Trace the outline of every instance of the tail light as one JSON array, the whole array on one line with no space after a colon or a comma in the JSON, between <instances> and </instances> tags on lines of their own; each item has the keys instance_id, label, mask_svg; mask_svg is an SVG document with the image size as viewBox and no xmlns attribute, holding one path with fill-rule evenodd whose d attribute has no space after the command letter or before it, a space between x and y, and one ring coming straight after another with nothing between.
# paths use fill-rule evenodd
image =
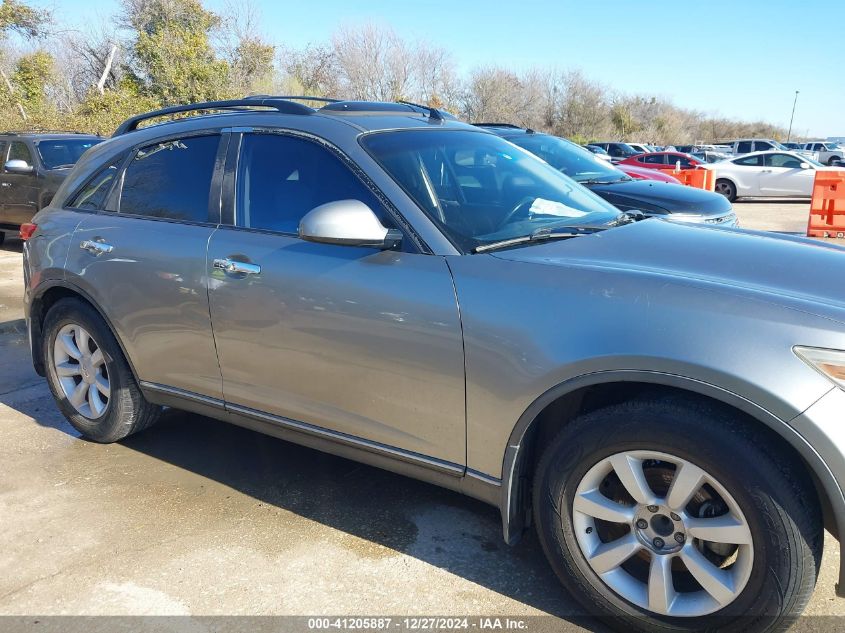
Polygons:
<instances>
[{"instance_id":1,"label":"tail light","mask_svg":"<svg viewBox=\"0 0 845 633\"><path fill-rule=\"evenodd\" d=\"M28 240L34 234L38 227L36 224L30 223L25 223L20 226L19 235L22 240Z\"/></svg>"}]
</instances>

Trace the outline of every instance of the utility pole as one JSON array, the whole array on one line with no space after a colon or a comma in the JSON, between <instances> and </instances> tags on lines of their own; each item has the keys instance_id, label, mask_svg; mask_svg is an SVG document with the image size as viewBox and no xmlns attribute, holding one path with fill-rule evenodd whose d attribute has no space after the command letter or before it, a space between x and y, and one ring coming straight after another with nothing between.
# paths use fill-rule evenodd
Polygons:
<instances>
[{"instance_id":1,"label":"utility pole","mask_svg":"<svg viewBox=\"0 0 845 633\"><path fill-rule=\"evenodd\" d=\"M792 112L787 139L787 142L789 142L791 138L791 133L793 125L794 115L798 97L799 91L796 89Z\"/></svg>"},{"instance_id":2,"label":"utility pole","mask_svg":"<svg viewBox=\"0 0 845 633\"><path fill-rule=\"evenodd\" d=\"M115 54L117 50L117 45L112 45L110 51L104 64L104 70L96 86L97 89L101 95L104 94L104 87L112 66Z\"/></svg>"}]
</instances>

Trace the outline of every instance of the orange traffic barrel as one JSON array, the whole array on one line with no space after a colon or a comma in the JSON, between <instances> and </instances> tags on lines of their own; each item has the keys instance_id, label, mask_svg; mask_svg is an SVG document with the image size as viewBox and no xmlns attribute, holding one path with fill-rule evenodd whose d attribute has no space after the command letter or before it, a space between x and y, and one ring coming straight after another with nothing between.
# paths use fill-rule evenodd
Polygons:
<instances>
[{"instance_id":1,"label":"orange traffic barrel","mask_svg":"<svg viewBox=\"0 0 845 633\"><path fill-rule=\"evenodd\" d=\"M830 171L816 171L813 189L808 226L807 235L811 237L838 238L845 238L845 170L832 170Z\"/></svg>"},{"instance_id":2,"label":"orange traffic barrel","mask_svg":"<svg viewBox=\"0 0 845 633\"><path fill-rule=\"evenodd\" d=\"M675 169L670 173L684 185L712 191L714 191L715 185L715 181L713 172L707 169L695 169L679 170Z\"/></svg>"}]
</instances>

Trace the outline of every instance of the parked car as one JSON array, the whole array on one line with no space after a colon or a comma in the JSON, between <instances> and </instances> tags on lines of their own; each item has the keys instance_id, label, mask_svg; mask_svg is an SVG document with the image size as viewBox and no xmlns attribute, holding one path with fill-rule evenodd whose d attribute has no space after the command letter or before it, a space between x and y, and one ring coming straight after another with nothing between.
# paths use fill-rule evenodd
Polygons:
<instances>
[{"instance_id":1,"label":"parked car","mask_svg":"<svg viewBox=\"0 0 845 633\"><path fill-rule=\"evenodd\" d=\"M646 145L639 143L630 143L629 141L628 146L632 148L639 153L648 153L654 151Z\"/></svg>"},{"instance_id":2,"label":"parked car","mask_svg":"<svg viewBox=\"0 0 845 633\"><path fill-rule=\"evenodd\" d=\"M810 158L793 152L779 151L756 152L705 166L715 172L715 191L732 201L742 197L811 197L816 171L837 168L829 168Z\"/></svg>"},{"instance_id":3,"label":"parked car","mask_svg":"<svg viewBox=\"0 0 845 633\"><path fill-rule=\"evenodd\" d=\"M800 150L804 149L804 144L795 142L784 142L780 144L786 149L794 151L796 150Z\"/></svg>"},{"instance_id":4,"label":"parked car","mask_svg":"<svg viewBox=\"0 0 845 633\"><path fill-rule=\"evenodd\" d=\"M704 164L705 162L686 153L668 151L670 152L658 152L646 154L642 154L624 159L620 164L626 164L644 168L664 170L673 170L679 167L683 170L690 169L695 169Z\"/></svg>"},{"instance_id":5,"label":"parked car","mask_svg":"<svg viewBox=\"0 0 845 633\"><path fill-rule=\"evenodd\" d=\"M665 171L645 168L627 164L619 163L615 167L627 175L633 178L643 180L653 180L673 184L682 184L679 180Z\"/></svg>"},{"instance_id":6,"label":"parked car","mask_svg":"<svg viewBox=\"0 0 845 633\"><path fill-rule=\"evenodd\" d=\"M638 154L639 152L626 143L616 142L598 142L596 143L591 143L591 145L597 146L605 150L610 156L613 163L617 163L624 159Z\"/></svg>"},{"instance_id":7,"label":"parked car","mask_svg":"<svg viewBox=\"0 0 845 633\"><path fill-rule=\"evenodd\" d=\"M34 214L48 204L73 165L86 150L103 140L101 137L71 133L0 132L0 162L3 166L0 176L0 245L4 241L6 232L17 233L21 225L30 221Z\"/></svg>"},{"instance_id":8,"label":"parked car","mask_svg":"<svg viewBox=\"0 0 845 633\"><path fill-rule=\"evenodd\" d=\"M729 144L730 152L733 156L738 156L754 152L767 151L789 151L787 148L777 141L770 139L741 139ZM816 160L818 157L815 153L803 150L796 150L793 152Z\"/></svg>"},{"instance_id":9,"label":"parked car","mask_svg":"<svg viewBox=\"0 0 845 633\"><path fill-rule=\"evenodd\" d=\"M616 167L598 161L588 152L576 144L561 138L513 126L482 126L541 158L553 167L606 200L622 211L641 213L647 217L657 216L666 219L736 226L737 219L730 204L717 194L695 188L634 178L629 176Z\"/></svg>"},{"instance_id":10,"label":"parked car","mask_svg":"<svg viewBox=\"0 0 845 633\"><path fill-rule=\"evenodd\" d=\"M174 107L131 118L78 162L49 205L32 219L24 246L25 308L35 369L45 377L62 414L85 439L110 443L152 426L165 406L199 413L460 491L500 508L505 542L514 543L531 523L558 578L586 609L625 631L713 629L756 632L784 628L800 614L811 595L820 566L825 523L833 535L845 534L845 440L841 431L845 397L845 301L840 290L845 249L802 238L651 219L637 223L553 167L495 134L456 121L434 109L396 104L332 102L316 110L289 99L269 98ZM139 127L144 122L176 115L180 119Z\"/></svg>"},{"instance_id":11,"label":"parked car","mask_svg":"<svg viewBox=\"0 0 845 633\"><path fill-rule=\"evenodd\" d=\"M607 162L612 162L611 158L607 151L600 147L593 145L588 144L583 146L586 149L592 153L598 158L603 160Z\"/></svg>"},{"instance_id":12,"label":"parked car","mask_svg":"<svg viewBox=\"0 0 845 633\"><path fill-rule=\"evenodd\" d=\"M803 150L815 153L818 161L831 166L841 162L845 162L845 148L842 144L834 142L827 142L815 141L804 144L802 148Z\"/></svg>"}]
</instances>

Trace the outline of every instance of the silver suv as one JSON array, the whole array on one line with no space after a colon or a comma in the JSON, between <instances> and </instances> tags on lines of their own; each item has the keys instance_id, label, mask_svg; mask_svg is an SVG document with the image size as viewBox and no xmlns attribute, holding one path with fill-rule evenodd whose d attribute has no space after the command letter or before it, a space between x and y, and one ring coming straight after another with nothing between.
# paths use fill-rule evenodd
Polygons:
<instances>
[{"instance_id":1,"label":"silver suv","mask_svg":"<svg viewBox=\"0 0 845 633\"><path fill-rule=\"evenodd\" d=\"M181 106L136 117L82 157L47 209L36 215L25 247L26 305L34 361L70 423L91 441L114 442L154 424L164 406L196 412L463 492L501 508L504 539L512 545L532 522L556 575L587 610L626 630L686 630L718 625L726 630L759 631L785 627L804 609L819 571L824 526L839 535L845 525L845 297L842 290L845 249L795 237L650 219L636 222L533 155L492 133L461 123L434 109L404 104L326 101L318 110L282 97ZM152 125L163 117L192 112L196 115Z\"/></svg>"}]
</instances>

